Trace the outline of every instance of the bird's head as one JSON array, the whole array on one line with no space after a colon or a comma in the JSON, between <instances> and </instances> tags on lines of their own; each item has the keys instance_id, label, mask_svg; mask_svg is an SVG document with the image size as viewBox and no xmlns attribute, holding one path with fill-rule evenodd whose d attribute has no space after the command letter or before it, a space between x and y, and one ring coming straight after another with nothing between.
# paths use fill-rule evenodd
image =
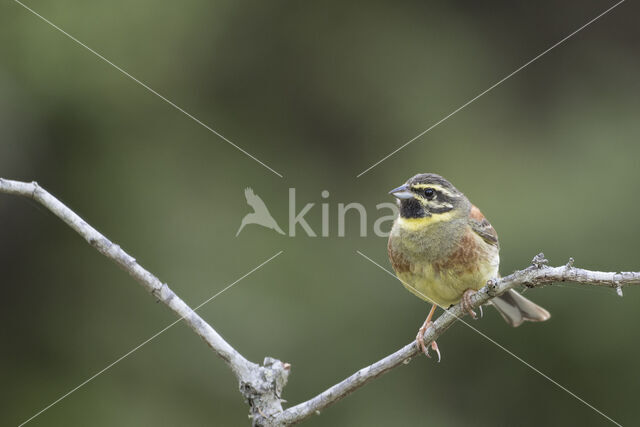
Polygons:
<instances>
[{"instance_id":1,"label":"bird's head","mask_svg":"<svg viewBox=\"0 0 640 427\"><path fill-rule=\"evenodd\" d=\"M439 175L430 173L424 173L413 176L405 184L390 191L389 193L396 197L400 213L400 217L408 219L421 218L428 218L447 215L451 215L468 213L471 205L467 198L448 181Z\"/></svg>"}]
</instances>

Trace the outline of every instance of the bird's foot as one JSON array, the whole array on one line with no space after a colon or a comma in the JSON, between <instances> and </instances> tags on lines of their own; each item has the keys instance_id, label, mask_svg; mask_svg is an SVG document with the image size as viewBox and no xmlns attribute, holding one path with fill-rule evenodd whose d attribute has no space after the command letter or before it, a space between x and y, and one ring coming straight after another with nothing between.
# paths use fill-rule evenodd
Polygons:
<instances>
[{"instance_id":1,"label":"bird's foot","mask_svg":"<svg viewBox=\"0 0 640 427\"><path fill-rule=\"evenodd\" d=\"M474 319L478 319L478 317L474 310L473 312L471 298L477 292L471 289L467 289L463 294L462 299L462 309L470 315ZM481 318L483 315L482 307L480 305L479 309Z\"/></svg>"},{"instance_id":2,"label":"bird's foot","mask_svg":"<svg viewBox=\"0 0 640 427\"><path fill-rule=\"evenodd\" d=\"M441 355L436 340L432 341L429 345L426 345L424 339L424 335L426 331L433 323L431 320L427 320L419 330L416 339L416 344L419 350L421 350L426 356L430 358L431 356L429 353L428 346L435 351L438 356L438 363L441 359Z\"/></svg>"}]
</instances>

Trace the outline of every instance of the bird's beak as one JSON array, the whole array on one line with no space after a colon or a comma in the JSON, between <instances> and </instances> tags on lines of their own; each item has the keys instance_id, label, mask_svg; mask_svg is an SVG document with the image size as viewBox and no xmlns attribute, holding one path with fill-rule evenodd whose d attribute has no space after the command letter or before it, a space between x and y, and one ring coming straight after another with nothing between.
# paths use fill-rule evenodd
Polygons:
<instances>
[{"instance_id":1,"label":"bird's beak","mask_svg":"<svg viewBox=\"0 0 640 427\"><path fill-rule=\"evenodd\" d=\"M405 184L390 191L389 193L398 199L408 199L414 197L410 190L409 191L409 187Z\"/></svg>"}]
</instances>

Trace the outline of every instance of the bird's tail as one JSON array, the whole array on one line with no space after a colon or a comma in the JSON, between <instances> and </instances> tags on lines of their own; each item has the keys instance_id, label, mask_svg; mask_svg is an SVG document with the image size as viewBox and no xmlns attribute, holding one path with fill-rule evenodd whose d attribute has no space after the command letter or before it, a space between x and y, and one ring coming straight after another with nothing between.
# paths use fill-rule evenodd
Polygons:
<instances>
[{"instance_id":1,"label":"bird's tail","mask_svg":"<svg viewBox=\"0 0 640 427\"><path fill-rule=\"evenodd\" d=\"M502 316L507 323L514 327L518 326L524 321L547 321L550 317L550 313L546 310L527 299L514 290L510 289L509 291L491 300L491 302Z\"/></svg>"}]
</instances>

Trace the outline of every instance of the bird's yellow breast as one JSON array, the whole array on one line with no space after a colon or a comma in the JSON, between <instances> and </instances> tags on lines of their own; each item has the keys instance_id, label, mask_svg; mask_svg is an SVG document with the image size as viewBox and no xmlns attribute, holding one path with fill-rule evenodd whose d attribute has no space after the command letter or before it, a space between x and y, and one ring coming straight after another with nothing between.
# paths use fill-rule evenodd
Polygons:
<instances>
[{"instance_id":1,"label":"bird's yellow breast","mask_svg":"<svg viewBox=\"0 0 640 427\"><path fill-rule=\"evenodd\" d=\"M459 302L464 292L468 289L478 290L484 286L486 281L497 276L497 254L496 259L491 262L478 263L475 269L465 271L455 270L439 270L429 263L422 263L411 264L410 270L405 272L397 272L397 275L407 290L424 300L446 308Z\"/></svg>"},{"instance_id":2,"label":"bird's yellow breast","mask_svg":"<svg viewBox=\"0 0 640 427\"><path fill-rule=\"evenodd\" d=\"M418 225L400 217L396 233L390 236L389 252L396 274L406 288L415 295L424 300L446 308L459 302L464 292L468 289L477 290L484 286L487 280L497 277L499 264L498 248L487 243L467 226L463 235L454 242L453 249L441 252L437 249L443 245L441 239L433 239L425 236L417 241L410 241L405 233L416 233L410 227ZM422 247L415 247L421 243Z\"/></svg>"}]
</instances>

